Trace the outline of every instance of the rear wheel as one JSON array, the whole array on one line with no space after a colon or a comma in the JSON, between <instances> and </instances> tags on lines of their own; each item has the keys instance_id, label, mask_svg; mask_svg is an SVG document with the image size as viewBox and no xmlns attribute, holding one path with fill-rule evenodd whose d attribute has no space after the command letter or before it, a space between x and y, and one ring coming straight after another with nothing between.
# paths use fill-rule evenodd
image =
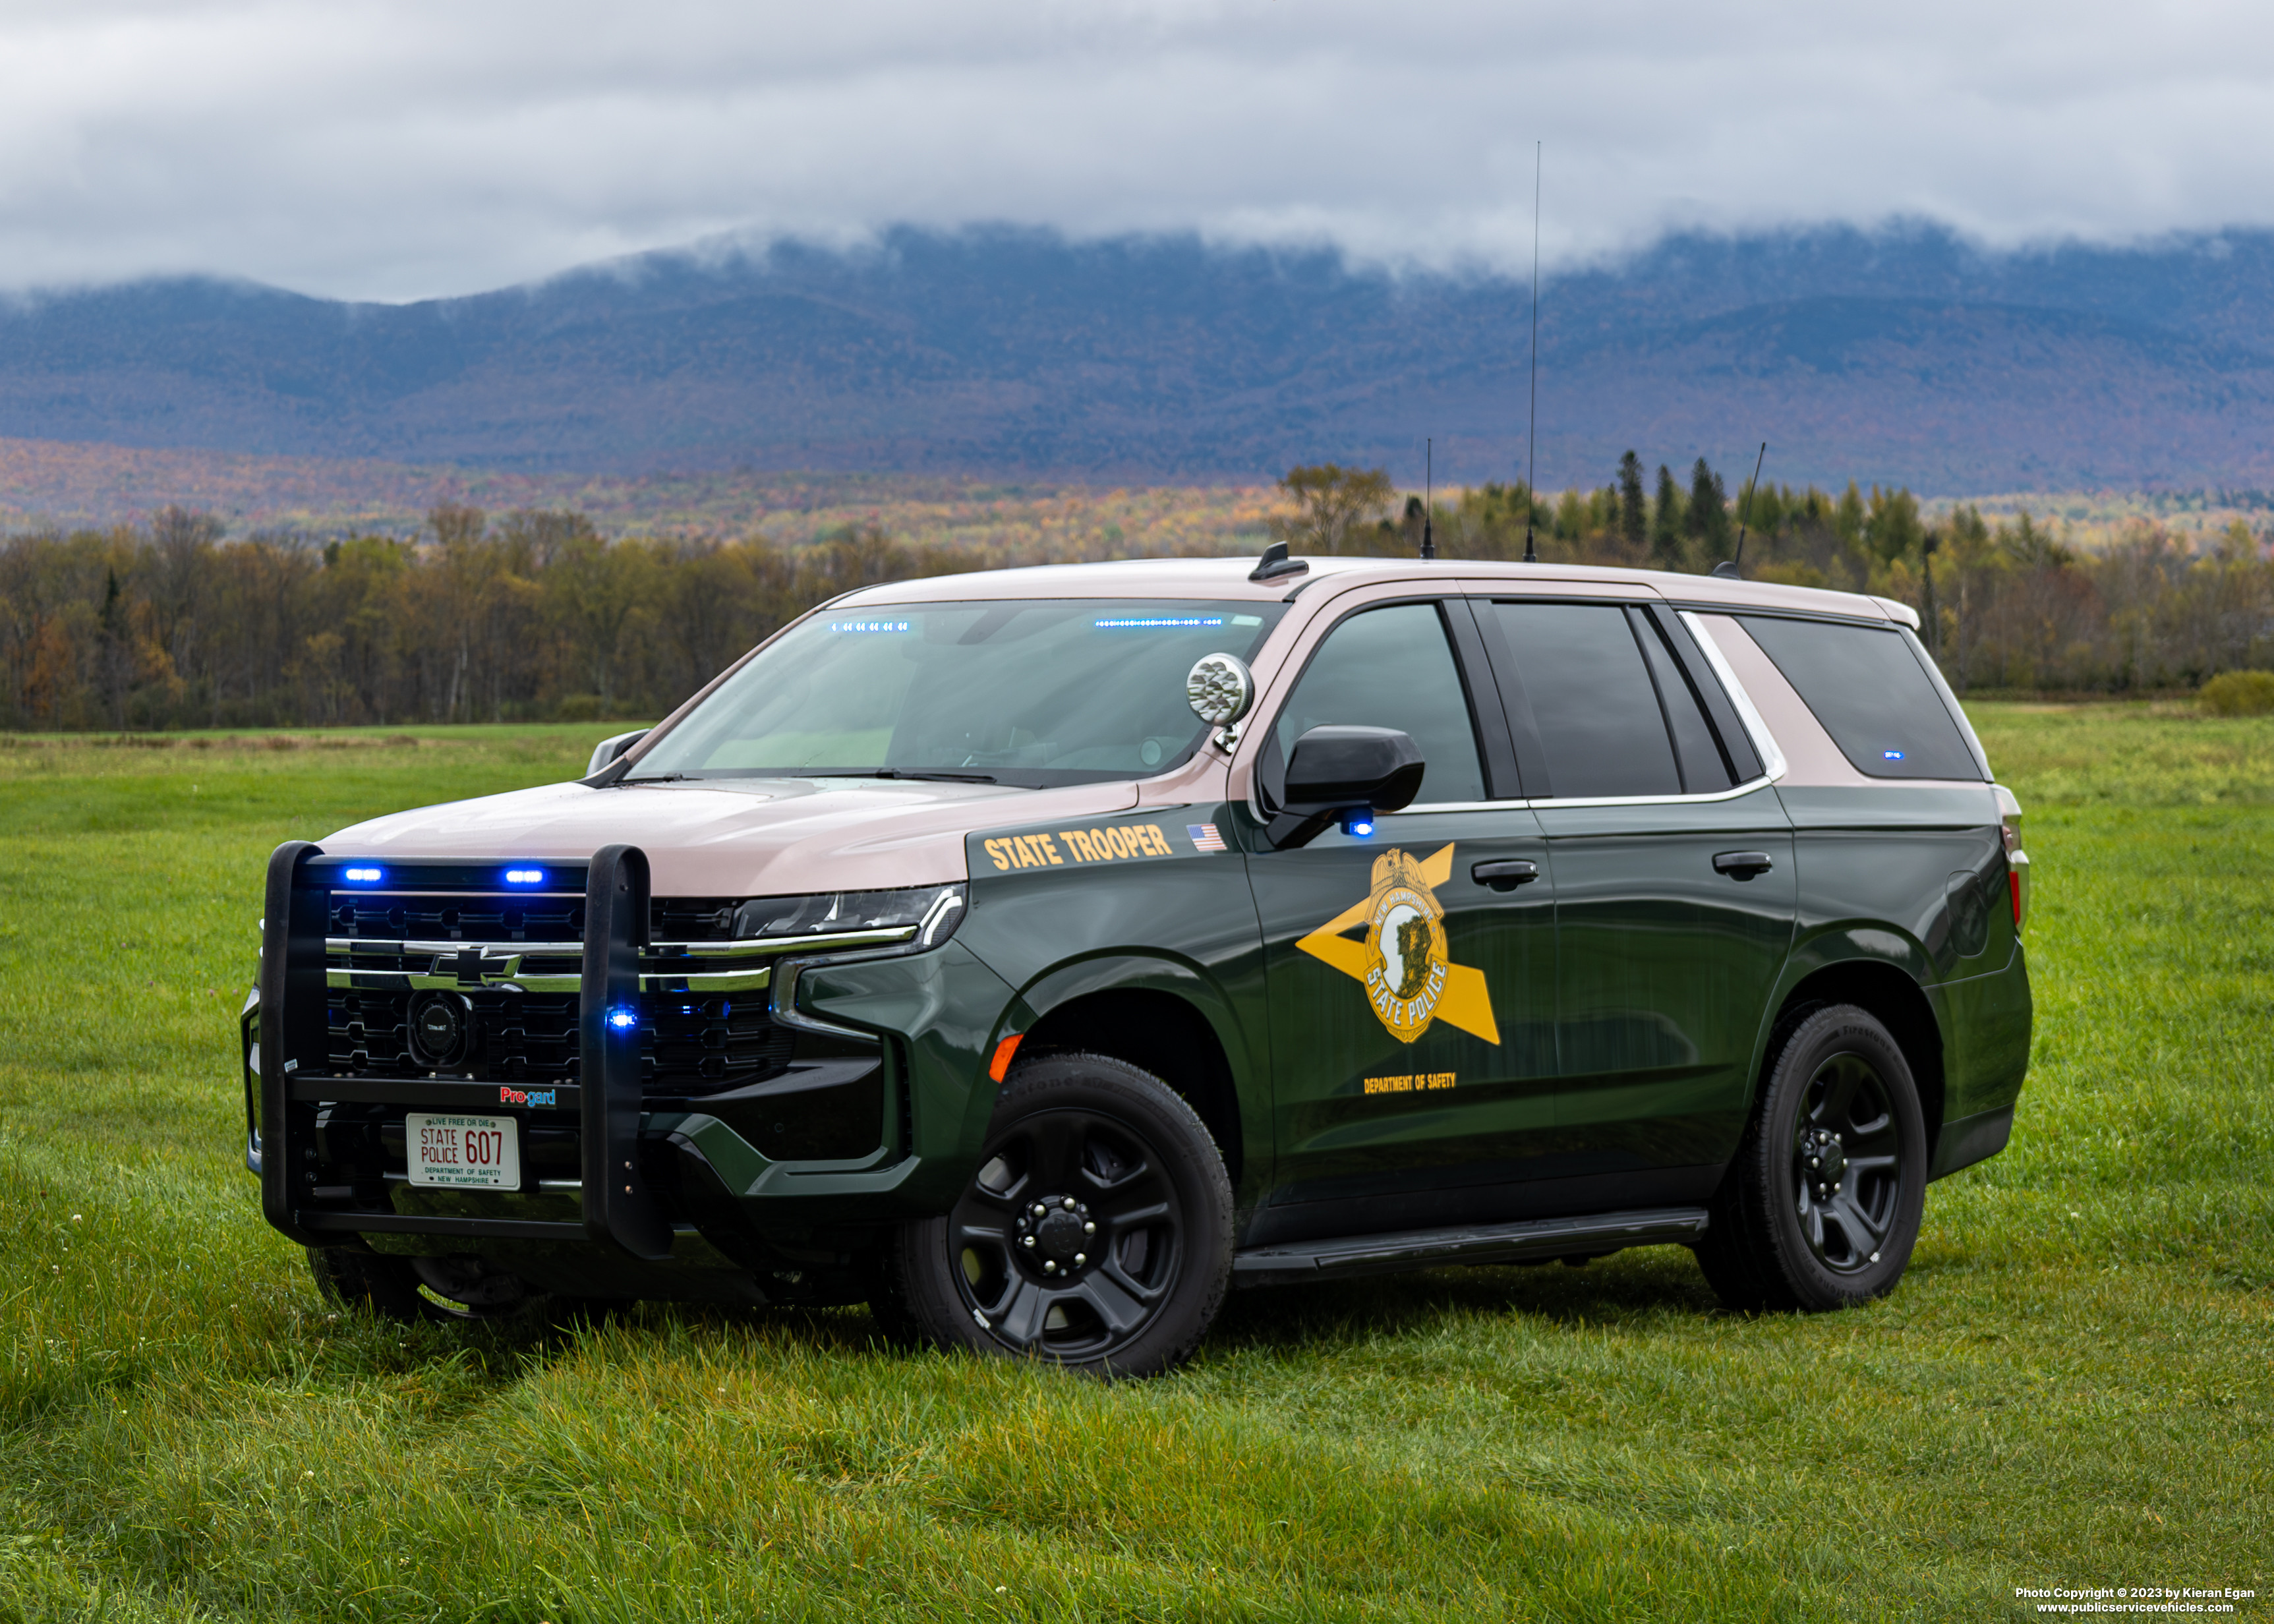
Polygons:
<instances>
[{"instance_id":1,"label":"rear wheel","mask_svg":"<svg viewBox=\"0 0 2274 1624\"><path fill-rule=\"evenodd\" d=\"M1038 1059L1017 1069L1001 1089L979 1167L949 1214L905 1224L888 1246L877 1312L886 1327L905 1324L937 1347L1034 1357L1106 1375L1154 1375L1188 1357L1219 1308L1228 1282L1231 1252L1231 1192L1217 1147L1191 1107L1150 1074L1111 1057L1077 1054Z\"/></svg>"},{"instance_id":2,"label":"rear wheel","mask_svg":"<svg viewBox=\"0 0 2274 1624\"><path fill-rule=\"evenodd\" d=\"M1892 1291L1906 1268L1921 1225L1927 1162L1923 1113L1909 1064L1884 1025L1859 1006L1821 1006L1787 1023L1742 1146L1713 1203L1710 1225L1696 1252L1709 1281L1728 1306L1744 1309L1832 1309L1867 1301Z\"/></svg>"},{"instance_id":3,"label":"rear wheel","mask_svg":"<svg viewBox=\"0 0 2274 1624\"><path fill-rule=\"evenodd\" d=\"M496 1269L475 1257L415 1257L384 1254L343 1246L307 1249L312 1271L324 1297L343 1307L367 1308L383 1317L406 1323L506 1320L551 1300L516 1275Z\"/></svg>"}]
</instances>

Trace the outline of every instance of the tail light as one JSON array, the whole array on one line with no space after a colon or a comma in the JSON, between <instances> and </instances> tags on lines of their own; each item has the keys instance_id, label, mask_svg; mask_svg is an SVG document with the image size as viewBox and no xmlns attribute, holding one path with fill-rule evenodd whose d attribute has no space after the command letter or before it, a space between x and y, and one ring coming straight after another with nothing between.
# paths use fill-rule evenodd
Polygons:
<instances>
[{"instance_id":1,"label":"tail light","mask_svg":"<svg viewBox=\"0 0 2274 1624\"><path fill-rule=\"evenodd\" d=\"M2021 824L2023 813L2017 798L2003 786L1992 786L2000 810L2002 840L2008 864L2010 897L2015 930L2022 929L2027 911L2029 859L2021 845Z\"/></svg>"}]
</instances>

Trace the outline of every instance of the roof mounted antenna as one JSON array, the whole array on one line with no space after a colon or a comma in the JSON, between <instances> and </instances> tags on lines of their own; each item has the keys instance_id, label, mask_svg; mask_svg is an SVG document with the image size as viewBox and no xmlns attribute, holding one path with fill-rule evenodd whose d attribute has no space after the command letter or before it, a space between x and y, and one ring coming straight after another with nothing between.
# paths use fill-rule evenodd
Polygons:
<instances>
[{"instance_id":1,"label":"roof mounted antenna","mask_svg":"<svg viewBox=\"0 0 2274 1624\"><path fill-rule=\"evenodd\" d=\"M1751 503L1755 494L1766 454L1766 442L1763 441L1758 456L1755 474L1746 488L1741 512L1741 526L1734 557L1730 560L1717 562L1711 573L1716 576L1741 580L1741 563Z\"/></svg>"},{"instance_id":2,"label":"roof mounted antenna","mask_svg":"<svg viewBox=\"0 0 2274 1624\"><path fill-rule=\"evenodd\" d=\"M1425 439L1425 523L1419 547L1419 557L1424 560L1434 560L1436 556L1432 528L1432 511L1434 500L1434 440Z\"/></svg>"},{"instance_id":3,"label":"roof mounted antenna","mask_svg":"<svg viewBox=\"0 0 2274 1624\"><path fill-rule=\"evenodd\" d=\"M1536 498L1534 455L1536 448L1537 376L1540 173L1544 142L1535 142L1535 207L1530 371L1530 410L1527 432L1526 495L1527 500L1525 544L1523 561L1539 563L1534 542L1532 515Z\"/></svg>"},{"instance_id":4,"label":"roof mounted antenna","mask_svg":"<svg viewBox=\"0 0 2274 1624\"><path fill-rule=\"evenodd\" d=\"M1261 583L1290 575L1306 574L1309 568L1307 560L1289 558L1289 544L1283 540L1270 543L1261 556L1255 568L1246 575L1249 581Z\"/></svg>"}]
</instances>

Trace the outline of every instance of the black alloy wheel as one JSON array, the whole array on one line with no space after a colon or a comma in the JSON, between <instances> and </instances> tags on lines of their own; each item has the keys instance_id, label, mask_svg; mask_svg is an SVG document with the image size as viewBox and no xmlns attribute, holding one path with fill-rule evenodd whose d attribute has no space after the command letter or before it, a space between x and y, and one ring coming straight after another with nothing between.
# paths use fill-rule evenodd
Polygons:
<instances>
[{"instance_id":1,"label":"black alloy wheel","mask_svg":"<svg viewBox=\"0 0 2274 1624\"><path fill-rule=\"evenodd\" d=\"M1709 1281L1728 1306L1742 1309L1830 1309L1864 1302L1891 1291L1905 1270L1922 1222L1927 1162L1923 1113L1908 1060L1883 1024L1858 1005L1818 1005L1788 1016L1772 1043L1766 1079L1740 1148L1713 1204L1708 1231L1695 1250Z\"/></svg>"},{"instance_id":2,"label":"black alloy wheel","mask_svg":"<svg viewBox=\"0 0 2274 1624\"><path fill-rule=\"evenodd\" d=\"M1883 1248L1897 1217L1902 1187L1901 1138L1884 1080L1867 1061L1853 1052L1842 1052L1824 1062L1809 1081L1792 1147L1796 1212L1811 1255L1828 1273L1856 1276L1883 1259Z\"/></svg>"},{"instance_id":3,"label":"black alloy wheel","mask_svg":"<svg viewBox=\"0 0 2274 1624\"><path fill-rule=\"evenodd\" d=\"M906 1225L889 1251L877 1316L888 1325L906 1325L937 1346L1041 1359L1105 1375L1154 1375L1186 1357L1219 1307L1230 1276L1231 1201L1229 1183L1215 1144L1189 1105L1148 1073L1109 1056L1073 1055L1041 1057L1017 1069L1002 1086L979 1167L948 1214Z\"/></svg>"}]
</instances>

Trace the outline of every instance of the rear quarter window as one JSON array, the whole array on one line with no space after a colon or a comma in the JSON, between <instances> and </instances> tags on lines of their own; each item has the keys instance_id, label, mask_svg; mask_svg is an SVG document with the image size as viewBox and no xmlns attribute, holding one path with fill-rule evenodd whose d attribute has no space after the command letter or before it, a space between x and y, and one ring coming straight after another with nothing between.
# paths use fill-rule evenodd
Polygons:
<instances>
[{"instance_id":1,"label":"rear quarter window","mask_svg":"<svg viewBox=\"0 0 2274 1624\"><path fill-rule=\"evenodd\" d=\"M1745 629L1785 676L1852 764L1863 773L1879 778L1982 780L1983 771L1941 697L1941 692L1905 636L1893 628L1750 615L1739 617Z\"/></svg>"}]
</instances>

